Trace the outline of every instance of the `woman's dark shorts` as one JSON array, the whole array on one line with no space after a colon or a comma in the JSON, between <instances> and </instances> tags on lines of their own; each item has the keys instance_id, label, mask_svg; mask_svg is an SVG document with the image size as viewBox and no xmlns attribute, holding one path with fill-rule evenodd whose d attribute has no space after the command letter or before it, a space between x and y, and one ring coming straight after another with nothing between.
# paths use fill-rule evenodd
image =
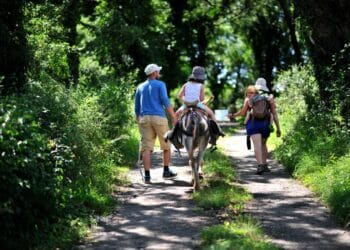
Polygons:
<instances>
[{"instance_id":1,"label":"woman's dark shorts","mask_svg":"<svg viewBox=\"0 0 350 250\"><path fill-rule=\"evenodd\" d=\"M269 120L254 120L250 119L248 122L246 127L247 135L252 136L250 135L258 134L262 134L263 139L264 138L268 138L270 134L270 130L269 127L270 123Z\"/></svg>"}]
</instances>

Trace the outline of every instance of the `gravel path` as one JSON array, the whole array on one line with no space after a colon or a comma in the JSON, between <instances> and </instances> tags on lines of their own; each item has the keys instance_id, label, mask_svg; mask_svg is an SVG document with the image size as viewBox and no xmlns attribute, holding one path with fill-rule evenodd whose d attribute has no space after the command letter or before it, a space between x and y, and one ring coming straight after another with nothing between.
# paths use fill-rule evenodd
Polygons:
<instances>
[{"instance_id":1,"label":"gravel path","mask_svg":"<svg viewBox=\"0 0 350 250\"><path fill-rule=\"evenodd\" d=\"M200 239L199 235L201 229L216 222L209 212L198 211L191 199L192 188L190 185L191 176L187 162L186 152L182 152L182 158L175 154L173 155L171 169L179 174L174 180L164 180L162 177L162 171L161 152L156 150L152 157L153 166L151 172L152 184L143 184L138 168L133 169L129 175L132 181L132 185L125 190L117 197L123 202L112 215L100 219L98 226L93 234L91 239L92 243L82 246L77 249L149 249L160 250L199 249Z\"/></svg>"},{"instance_id":2,"label":"gravel path","mask_svg":"<svg viewBox=\"0 0 350 250\"><path fill-rule=\"evenodd\" d=\"M141 176L138 168L133 169L129 175L133 183L118 195L121 203L112 215L101 218L91 237L91 243L77 247L77 249L153 249L158 250L199 249L200 240L199 235L201 229L207 226L218 223L213 214L196 209L190 197L192 189L189 183L191 178L184 151L181 158L174 154L172 160L172 169L178 173L178 177L173 180L162 180L161 154L159 150L152 155L153 168L151 172L152 178L152 184L144 184L141 180ZM233 158L240 184L253 194L254 198L247 206L246 210L260 221L265 232L273 242L284 249L350 249L350 233L337 226L325 207L321 205L310 191L291 178L283 168L274 161L269 161L272 172L259 176L255 175L255 161L252 150L247 151L244 130L235 135L219 139L219 146L225 149L226 154Z\"/></svg>"},{"instance_id":3,"label":"gravel path","mask_svg":"<svg viewBox=\"0 0 350 250\"><path fill-rule=\"evenodd\" d=\"M285 249L333 249L350 249L350 232L344 230L335 223L328 211L309 190L290 177L283 167L273 160L269 162L272 171L259 176L254 174L256 168L256 164L253 150L247 150L245 131L240 131L239 133L229 138L220 139L220 146L224 148L226 153L233 157L237 169L236 169L241 185L247 189L253 195L254 199L247 205L247 212L251 214L259 220L266 234L271 238L273 242Z\"/></svg>"}]
</instances>

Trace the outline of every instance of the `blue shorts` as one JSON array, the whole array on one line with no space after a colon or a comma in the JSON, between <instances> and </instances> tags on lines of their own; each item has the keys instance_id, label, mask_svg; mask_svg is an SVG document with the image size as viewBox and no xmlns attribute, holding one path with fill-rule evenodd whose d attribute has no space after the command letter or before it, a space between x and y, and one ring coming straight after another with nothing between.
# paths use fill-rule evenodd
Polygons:
<instances>
[{"instance_id":1,"label":"blue shorts","mask_svg":"<svg viewBox=\"0 0 350 250\"><path fill-rule=\"evenodd\" d=\"M268 138L270 134L270 130L269 127L270 123L269 120L257 120L249 119L249 120L246 127L247 136L248 135L250 136L256 134L261 134L263 138Z\"/></svg>"}]
</instances>

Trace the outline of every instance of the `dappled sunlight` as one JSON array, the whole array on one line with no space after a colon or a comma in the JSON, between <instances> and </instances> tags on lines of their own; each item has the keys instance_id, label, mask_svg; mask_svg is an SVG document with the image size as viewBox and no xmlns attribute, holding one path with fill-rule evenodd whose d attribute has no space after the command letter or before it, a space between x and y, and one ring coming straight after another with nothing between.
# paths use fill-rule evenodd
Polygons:
<instances>
[{"instance_id":1,"label":"dappled sunlight","mask_svg":"<svg viewBox=\"0 0 350 250\"><path fill-rule=\"evenodd\" d=\"M114 214L100 219L94 236L90 244L95 248L112 248L117 244L119 249L125 249L129 247L160 249L192 249L199 243L199 230L213 222L205 214L200 213L192 201L191 194L187 192L192 189L190 182L190 173L186 157L172 156L172 163L170 168L179 174L176 178L166 180L162 178L162 160L160 151L155 151L152 156L151 183L147 184L142 182L140 173L138 168L136 167L130 171L129 176L134 183L128 188L128 192L120 193L119 197L123 202Z\"/></svg>"},{"instance_id":2,"label":"dappled sunlight","mask_svg":"<svg viewBox=\"0 0 350 250\"><path fill-rule=\"evenodd\" d=\"M225 151L232 157L239 179L239 183L249 191L253 195L253 199L246 205L246 212L252 215L259 220L264 230L274 243L278 244L286 249L300 249L309 247L314 250L321 245L327 249L331 249L337 245L336 249L345 249L349 247L350 237L350 233L338 226L330 215L329 210L321 204L312 192L305 187L301 185L291 177L286 169L275 161L270 159L268 162L270 166L271 172L260 175L255 175L256 163L253 150L248 156L246 153L247 149L243 143L237 151L229 150ZM245 135L243 133L231 139L233 143L244 140Z\"/></svg>"}]
</instances>

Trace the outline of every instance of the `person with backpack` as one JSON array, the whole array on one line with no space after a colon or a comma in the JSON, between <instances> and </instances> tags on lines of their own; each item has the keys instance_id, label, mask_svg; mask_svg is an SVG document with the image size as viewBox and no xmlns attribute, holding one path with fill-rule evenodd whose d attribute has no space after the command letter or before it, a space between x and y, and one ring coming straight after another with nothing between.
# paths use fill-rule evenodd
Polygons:
<instances>
[{"instance_id":1,"label":"person with backpack","mask_svg":"<svg viewBox=\"0 0 350 250\"><path fill-rule=\"evenodd\" d=\"M247 125L247 123L250 117L250 109L249 102L250 98L258 94L258 91L254 85L250 85L246 88L245 93L245 98L241 110L240 110L233 114L229 114L230 117L232 118L239 116L246 116L245 120L244 121L244 125Z\"/></svg>"},{"instance_id":2,"label":"person with backpack","mask_svg":"<svg viewBox=\"0 0 350 250\"><path fill-rule=\"evenodd\" d=\"M277 114L276 109L276 105L272 96L269 97L259 94L258 90L255 85L251 85L246 88L245 95L246 97L242 109L232 115L233 117L238 116L242 116L246 115L249 110L249 116L246 122L246 127L247 135L252 139L254 147L255 157L258 163L256 174L261 174L264 172L270 172L270 169L268 168L267 161L268 151L266 143L271 131L270 128L270 119L272 114L276 127L276 133L277 137L281 137L281 132Z\"/></svg>"},{"instance_id":3,"label":"person with backpack","mask_svg":"<svg viewBox=\"0 0 350 250\"><path fill-rule=\"evenodd\" d=\"M258 94L264 97L269 101L270 109L270 132L273 132L274 130L273 128L274 118L275 120L274 116L275 116L278 121L278 117L276 113L275 115L272 113L275 113L276 108L273 96L270 92L270 91L266 85L266 80L263 78L258 78L255 84L256 89L258 90ZM248 122L248 119L247 120Z\"/></svg>"}]
</instances>

